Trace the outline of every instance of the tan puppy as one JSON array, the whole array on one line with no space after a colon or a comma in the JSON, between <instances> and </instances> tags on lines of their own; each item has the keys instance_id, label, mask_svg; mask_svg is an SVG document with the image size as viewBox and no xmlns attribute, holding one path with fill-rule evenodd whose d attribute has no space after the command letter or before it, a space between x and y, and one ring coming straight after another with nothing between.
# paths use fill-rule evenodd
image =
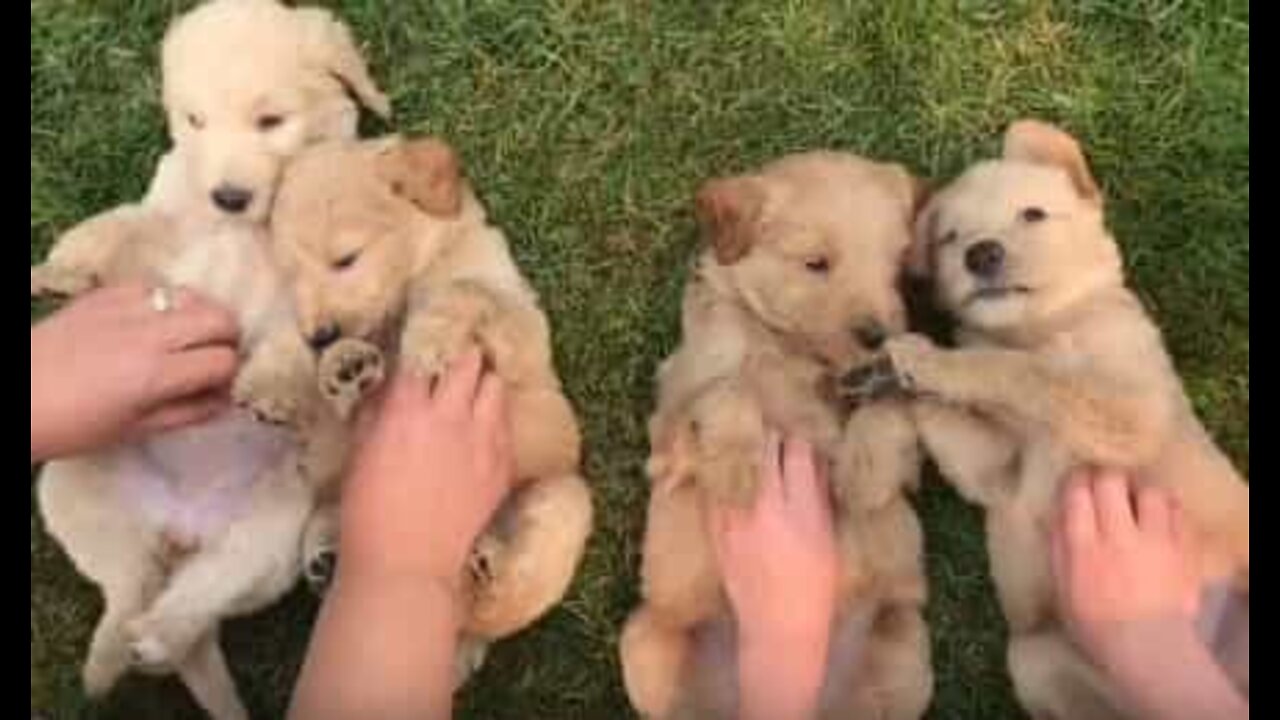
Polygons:
<instances>
[{"instance_id":1,"label":"tan puppy","mask_svg":"<svg viewBox=\"0 0 1280 720\"><path fill-rule=\"evenodd\" d=\"M83 682L91 695L104 693L133 662L148 670L176 671L209 714L227 720L246 717L218 644L218 624L225 617L251 612L277 599L296 581L301 534L317 487L335 476L344 450L341 426L320 400L312 359L299 338L288 295L272 267L264 224L282 165L309 142L353 136L358 106L346 94L347 86L382 113L387 102L372 84L347 31L326 10L288 8L267 0L215 0L188 13L171 25L163 44L164 98L175 146L161 161L146 198L87 220L60 239L45 263L31 270L32 294L72 294L103 283L138 277L196 289L228 306L238 317L244 361L236 381L235 398L261 418L294 425L295 433L261 423L243 411L117 449L46 464L39 479L38 500L47 527L82 573L101 587L106 604L86 660Z\"/></svg>"},{"instance_id":2,"label":"tan puppy","mask_svg":"<svg viewBox=\"0 0 1280 720\"><path fill-rule=\"evenodd\" d=\"M1054 602L1046 528L1063 476L1079 465L1115 466L1131 472L1139 483L1160 484L1175 493L1204 549L1202 568L1206 587L1213 589L1202 620L1205 636L1243 689L1248 687L1249 492L1244 482L1195 417L1156 328L1124 281L1118 247L1104 225L1102 197L1076 142L1060 130L1038 122L1022 120L1006 131L1003 158L977 164L932 199L919 220L914 264L934 277L938 302L959 321L959 350L940 350L918 335L891 339L878 373L858 373L850 382L920 399L913 407L924 441L945 475L965 497L986 507L991 568L1012 633L1008 662L1022 704L1037 718L1106 718L1120 716L1110 688L1065 638Z\"/></svg>"},{"instance_id":3,"label":"tan puppy","mask_svg":"<svg viewBox=\"0 0 1280 720\"><path fill-rule=\"evenodd\" d=\"M834 466L832 481L838 497L837 526L843 562L841 594L822 702L822 717L917 718L924 712L933 691L927 637L920 611L926 595L919 523L900 491L918 478L917 441L903 406L874 404L857 411L842 439L842 418L825 379L868 361L889 335L905 330L905 313L896 286L918 190L914 179L900 167L833 152L811 152L778 159L752 174L707 182L696 195L697 216L712 246L698 258L684 297L681 346L658 370L658 407L650 423L652 491L641 568L644 602L628 622L620 641L624 678L631 701L646 718L731 717L737 714L734 631L708 538L705 513L709 504L748 501L753 497L767 425L809 439Z\"/></svg>"},{"instance_id":4,"label":"tan puppy","mask_svg":"<svg viewBox=\"0 0 1280 720\"><path fill-rule=\"evenodd\" d=\"M380 363L383 353L427 377L436 377L464 348L477 343L508 388L517 488L487 533L479 540L473 560L472 606L463 630L473 642L460 656L462 678L480 659L484 641L513 633L539 617L564 595L578 565L591 524L592 509L588 489L578 474L580 444L577 423L554 370L549 329L535 293L516 268L502 232L487 223L485 210L462 177L452 149L433 139L402 141L395 138L357 143L334 143L310 149L287 169L273 218L273 237L280 264L292 284L302 329L320 358L321 388L334 401L349 408L371 384L362 381L372 363ZM336 527L331 510L318 516L308 537L312 557L333 546Z\"/></svg>"}]
</instances>

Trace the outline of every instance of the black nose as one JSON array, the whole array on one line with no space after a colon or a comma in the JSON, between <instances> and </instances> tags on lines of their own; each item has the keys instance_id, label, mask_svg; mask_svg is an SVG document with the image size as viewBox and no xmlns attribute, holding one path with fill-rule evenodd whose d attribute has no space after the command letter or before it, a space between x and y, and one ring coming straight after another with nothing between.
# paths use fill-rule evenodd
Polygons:
<instances>
[{"instance_id":1,"label":"black nose","mask_svg":"<svg viewBox=\"0 0 1280 720\"><path fill-rule=\"evenodd\" d=\"M252 200L253 196L252 192L235 186L223 185L212 191L211 196L215 205L226 212L233 213L239 213L245 210Z\"/></svg>"},{"instance_id":2,"label":"black nose","mask_svg":"<svg viewBox=\"0 0 1280 720\"><path fill-rule=\"evenodd\" d=\"M983 240L968 248L965 254L965 266L974 275L985 279L989 279L998 274L1004 266L1005 251L1001 244L993 240Z\"/></svg>"},{"instance_id":3,"label":"black nose","mask_svg":"<svg viewBox=\"0 0 1280 720\"><path fill-rule=\"evenodd\" d=\"M313 332L308 338L308 343L314 351L318 353L323 351L340 338L340 330L337 324L328 324L322 326Z\"/></svg>"},{"instance_id":4,"label":"black nose","mask_svg":"<svg viewBox=\"0 0 1280 720\"><path fill-rule=\"evenodd\" d=\"M888 336L887 329L876 320L863 322L854 329L854 335L858 342L865 348L869 350L877 350L881 348L885 342Z\"/></svg>"}]
</instances>

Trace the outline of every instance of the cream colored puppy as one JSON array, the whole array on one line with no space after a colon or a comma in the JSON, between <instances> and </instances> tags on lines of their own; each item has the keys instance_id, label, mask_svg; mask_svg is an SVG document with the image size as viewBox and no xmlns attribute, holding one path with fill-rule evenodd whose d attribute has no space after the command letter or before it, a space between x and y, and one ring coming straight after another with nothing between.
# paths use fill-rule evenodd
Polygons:
<instances>
[{"instance_id":1,"label":"cream colored puppy","mask_svg":"<svg viewBox=\"0 0 1280 720\"><path fill-rule=\"evenodd\" d=\"M92 696L106 692L129 667L178 672L199 703L214 717L230 720L246 717L218 644L218 624L223 618L253 611L276 599L296 581L301 532L312 506L315 489L334 475L343 452L341 428L316 391L313 365L298 333L288 294L277 280L264 225L283 164L310 142L354 136L357 108L347 89L383 113L387 102L372 84L346 29L325 10L289 8L267 0L214 0L175 21L162 43L164 96L174 147L161 161L145 199L89 219L60 239L45 263L31 270L32 294L73 294L102 283L137 277L196 289L233 309L239 321L244 362L234 388L236 399L260 418L293 425L293 431L258 422L245 410L113 450L47 463L39 477L38 498L45 524L83 574L100 586L106 603L83 668L85 687Z\"/></svg>"},{"instance_id":2,"label":"cream colored puppy","mask_svg":"<svg viewBox=\"0 0 1280 720\"><path fill-rule=\"evenodd\" d=\"M1105 226L1102 197L1075 139L1050 125L1022 120L1007 130L1002 158L976 164L931 200L918 221L914 266L933 277L938 303L959 321L958 350L939 349L917 335L891 339L875 372L858 372L847 381L862 393L917 397L913 410L926 445L944 474L966 498L985 507L991 569L1012 635L1008 659L1017 694L1034 718L1104 718L1121 716L1111 689L1065 637L1054 599L1046 528L1063 478L1076 466L1103 465L1127 470L1139 482L1165 486L1178 498L1204 551L1201 566L1208 599L1201 617L1203 634L1242 689L1248 688L1249 491L1245 483L1196 418L1156 328L1125 283L1117 244Z\"/></svg>"},{"instance_id":3,"label":"cream colored puppy","mask_svg":"<svg viewBox=\"0 0 1280 720\"><path fill-rule=\"evenodd\" d=\"M580 438L574 411L563 394L551 354L550 329L534 291L513 262L503 233L488 222L486 211L463 178L453 150L435 139L391 140L332 143L309 149L287 168L272 221L276 255L294 293L300 324L319 360L321 391L341 408L352 408L379 378L384 357L433 379L467 346L479 345L508 390L516 487L475 550L459 668L459 682L480 662L486 641L513 633L537 619L564 595L580 561L593 516L588 488L578 473ZM309 531L307 557L312 560L336 546L335 504L328 504ZM448 508L425 507L424 522Z\"/></svg>"},{"instance_id":4,"label":"cream colored puppy","mask_svg":"<svg viewBox=\"0 0 1280 720\"><path fill-rule=\"evenodd\" d=\"M919 718L933 692L927 633L920 611L926 594L919 523L901 490L915 483L919 469L917 440L905 408L892 402L859 408L847 422L828 380L871 360L889 336L905 330L905 312L896 285L920 187L903 168L843 153L819 151L786 156L746 175L709 181L698 191L695 210L711 247L699 256L684 295L681 345L658 369L658 406L650 421L652 489L641 566L643 603L628 620L620 645L625 684L633 705L648 718L737 717L735 634L704 519L711 504L749 502L754 495L767 426L808 439L831 466L842 567L841 585L821 706L821 718Z\"/></svg>"}]
</instances>

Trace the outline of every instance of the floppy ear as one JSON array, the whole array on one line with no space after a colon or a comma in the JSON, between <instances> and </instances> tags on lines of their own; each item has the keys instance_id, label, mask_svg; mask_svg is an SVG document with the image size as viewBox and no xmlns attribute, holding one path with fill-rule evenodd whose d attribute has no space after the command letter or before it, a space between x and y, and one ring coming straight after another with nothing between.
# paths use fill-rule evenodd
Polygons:
<instances>
[{"instance_id":1,"label":"floppy ear","mask_svg":"<svg viewBox=\"0 0 1280 720\"><path fill-rule=\"evenodd\" d=\"M1102 202L1101 192L1091 173L1079 143L1069 134L1054 126L1037 120L1019 120L1010 125L1005 134L1003 145L1003 158L1058 167L1066 171L1080 196L1085 200L1100 206Z\"/></svg>"},{"instance_id":2,"label":"floppy ear","mask_svg":"<svg viewBox=\"0 0 1280 720\"><path fill-rule=\"evenodd\" d=\"M409 201L426 213L439 217L454 217L460 212L462 199L462 181L459 163L455 151L444 142L434 138L422 138L406 141L390 143L379 150L375 161L379 177L387 183L393 193Z\"/></svg>"},{"instance_id":3,"label":"floppy ear","mask_svg":"<svg viewBox=\"0 0 1280 720\"><path fill-rule=\"evenodd\" d=\"M930 254L930 249L937 232L938 210L932 207L926 207L917 213L912 223L912 239L903 256L903 268L908 277L921 278L927 278L932 272L932 266Z\"/></svg>"},{"instance_id":4,"label":"floppy ear","mask_svg":"<svg viewBox=\"0 0 1280 720\"><path fill-rule=\"evenodd\" d=\"M738 261L748 253L756 235L765 199L765 193L760 181L752 177L736 177L706 181L697 192L695 198L695 213L699 224L711 243L717 261L723 265L730 265Z\"/></svg>"},{"instance_id":5,"label":"floppy ear","mask_svg":"<svg viewBox=\"0 0 1280 720\"><path fill-rule=\"evenodd\" d=\"M389 101L370 76L367 66L347 26L337 19L327 10L320 8L301 8L293 10L304 25L304 51L308 58L341 82L362 104L384 119L391 117L391 109Z\"/></svg>"}]
</instances>

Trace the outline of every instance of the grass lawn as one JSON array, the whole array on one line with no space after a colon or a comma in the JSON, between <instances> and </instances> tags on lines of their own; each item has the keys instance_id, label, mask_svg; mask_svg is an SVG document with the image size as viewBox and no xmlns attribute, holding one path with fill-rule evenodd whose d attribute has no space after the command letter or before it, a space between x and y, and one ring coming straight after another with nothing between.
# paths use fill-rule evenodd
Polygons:
<instances>
[{"instance_id":1,"label":"grass lawn","mask_svg":"<svg viewBox=\"0 0 1280 720\"><path fill-rule=\"evenodd\" d=\"M630 718L616 659L617 629L636 600L635 572L647 488L642 472L654 365L674 346L684 263L697 247L690 202L696 183L712 174L739 171L789 151L829 146L905 162L920 174L943 179L998 148L999 134L1011 119L1031 114L1062 123L1083 139L1108 197L1111 223L1125 247L1133 282L1161 323L1197 408L1244 472L1249 468L1249 11L1246 0L1046 2L887 2L535 0L412 2L404 0L332 1L365 45L376 76L393 99L399 132L442 134L454 144L553 319L557 363L586 428L587 473L595 488L599 522L581 572L563 605L534 628L500 645L462 696L460 718ZM165 140L158 96L156 51L166 21L190 3L167 0L31 0L31 258L39 259L56 233L97 210L140 197ZM918 502L926 526L932 595L928 611L937 679L933 719L1019 718L1003 665L1004 632L986 571L979 516L938 483L930 483ZM40 527L32 502L31 708L47 717L194 718L197 713L175 681L131 678L102 703L89 703L80 688L77 672L101 604ZM239 685L256 717L281 717L317 605L300 590L266 613L230 624L223 634Z\"/></svg>"}]
</instances>

